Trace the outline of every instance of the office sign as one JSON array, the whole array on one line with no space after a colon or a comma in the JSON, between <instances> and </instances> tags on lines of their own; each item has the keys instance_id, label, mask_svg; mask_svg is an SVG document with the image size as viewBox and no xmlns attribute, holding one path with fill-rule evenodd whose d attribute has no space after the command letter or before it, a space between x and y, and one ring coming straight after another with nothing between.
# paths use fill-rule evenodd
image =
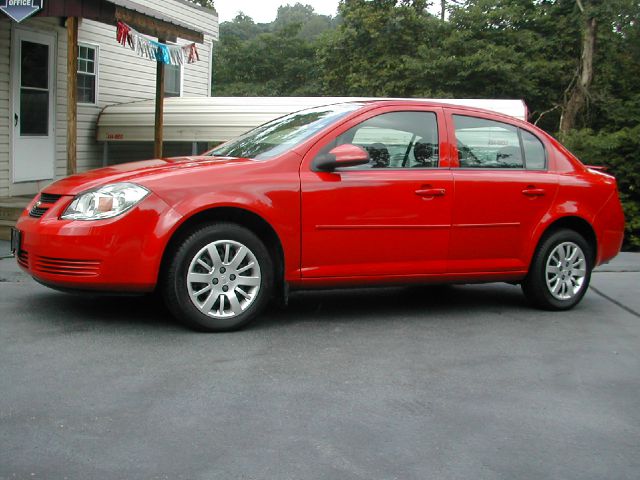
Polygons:
<instances>
[{"instance_id":1,"label":"office sign","mask_svg":"<svg viewBox=\"0 0 640 480\"><path fill-rule=\"evenodd\" d=\"M0 0L0 10L2 11L12 19L18 23L24 20L34 14L42 8L44 0Z\"/></svg>"}]
</instances>

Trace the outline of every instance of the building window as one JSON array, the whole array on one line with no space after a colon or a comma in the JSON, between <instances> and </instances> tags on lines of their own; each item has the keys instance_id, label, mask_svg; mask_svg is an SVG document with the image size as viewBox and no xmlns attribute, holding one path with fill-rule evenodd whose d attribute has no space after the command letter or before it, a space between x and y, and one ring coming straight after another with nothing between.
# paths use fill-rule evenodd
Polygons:
<instances>
[{"instance_id":1,"label":"building window","mask_svg":"<svg viewBox=\"0 0 640 480\"><path fill-rule=\"evenodd\" d=\"M97 104L97 79L98 51L96 46L83 45L79 45L78 50L77 85L77 99L78 103L93 104Z\"/></svg>"},{"instance_id":2,"label":"building window","mask_svg":"<svg viewBox=\"0 0 640 480\"><path fill-rule=\"evenodd\" d=\"M174 65L166 64L165 67L165 77L164 81L165 93L165 97L181 97L181 65Z\"/></svg>"}]
</instances>

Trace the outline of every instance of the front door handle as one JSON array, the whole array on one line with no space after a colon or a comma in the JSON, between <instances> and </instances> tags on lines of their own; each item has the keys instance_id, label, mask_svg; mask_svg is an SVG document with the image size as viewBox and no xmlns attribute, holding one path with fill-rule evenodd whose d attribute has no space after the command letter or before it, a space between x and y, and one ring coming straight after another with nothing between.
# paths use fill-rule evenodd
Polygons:
<instances>
[{"instance_id":1,"label":"front door handle","mask_svg":"<svg viewBox=\"0 0 640 480\"><path fill-rule=\"evenodd\" d=\"M525 196L534 197L544 196L546 192L545 191L545 190L540 188L536 188L533 186L529 186L523 190L522 191L522 192Z\"/></svg>"},{"instance_id":2,"label":"front door handle","mask_svg":"<svg viewBox=\"0 0 640 480\"><path fill-rule=\"evenodd\" d=\"M416 195L423 197L429 197L444 196L446 192L446 190L441 188L427 188L423 189L419 189L415 191Z\"/></svg>"},{"instance_id":3,"label":"front door handle","mask_svg":"<svg viewBox=\"0 0 640 480\"><path fill-rule=\"evenodd\" d=\"M17 126L19 117L18 117L17 113L14 113L14 127Z\"/></svg>"}]
</instances>

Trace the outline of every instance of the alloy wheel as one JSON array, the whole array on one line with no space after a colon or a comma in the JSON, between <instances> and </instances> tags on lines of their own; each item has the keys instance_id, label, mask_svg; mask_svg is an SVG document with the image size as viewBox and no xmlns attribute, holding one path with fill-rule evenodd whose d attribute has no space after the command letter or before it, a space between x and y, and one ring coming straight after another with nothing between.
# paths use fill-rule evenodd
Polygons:
<instances>
[{"instance_id":1,"label":"alloy wheel","mask_svg":"<svg viewBox=\"0 0 640 480\"><path fill-rule=\"evenodd\" d=\"M261 275L260 266L253 252L246 246L239 242L231 240L219 240L206 245L198 251L191 261L187 273L186 281L190 300L203 314L216 318L231 318L239 315L252 305L258 295L261 284Z\"/></svg>"},{"instance_id":2,"label":"alloy wheel","mask_svg":"<svg viewBox=\"0 0 640 480\"><path fill-rule=\"evenodd\" d=\"M547 287L552 296L559 300L569 300L576 296L582 289L587 272L587 264L585 255L582 249L576 243L567 241L559 244L552 250L547 259L545 271L545 278Z\"/></svg>"}]
</instances>

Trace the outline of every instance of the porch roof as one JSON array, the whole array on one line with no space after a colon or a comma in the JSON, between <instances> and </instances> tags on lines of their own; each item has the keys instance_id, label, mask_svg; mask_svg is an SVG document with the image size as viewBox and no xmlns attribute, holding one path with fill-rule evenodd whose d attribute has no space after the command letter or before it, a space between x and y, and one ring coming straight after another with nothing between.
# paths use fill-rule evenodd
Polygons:
<instances>
[{"instance_id":1,"label":"porch roof","mask_svg":"<svg viewBox=\"0 0 640 480\"><path fill-rule=\"evenodd\" d=\"M88 19L108 24L114 24L119 20L129 24L141 33L170 41L180 38L199 43L203 43L205 33L194 28L151 8L131 0L60 0L46 2L36 16L54 17L75 17Z\"/></svg>"}]
</instances>

